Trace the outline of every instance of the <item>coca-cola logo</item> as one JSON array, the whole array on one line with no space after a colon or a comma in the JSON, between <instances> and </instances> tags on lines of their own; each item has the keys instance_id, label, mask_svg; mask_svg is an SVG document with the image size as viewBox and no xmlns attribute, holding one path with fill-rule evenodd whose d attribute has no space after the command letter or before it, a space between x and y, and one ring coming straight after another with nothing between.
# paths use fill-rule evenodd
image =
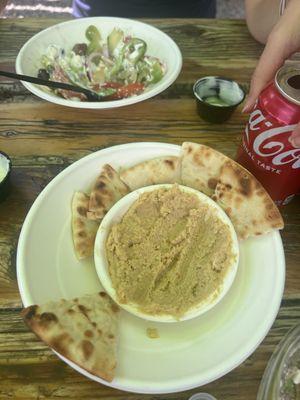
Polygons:
<instances>
[{"instance_id":1,"label":"coca-cola logo","mask_svg":"<svg viewBox=\"0 0 300 400\"><path fill-rule=\"evenodd\" d=\"M271 121L267 121L261 110L255 109L250 116L248 125L246 127L246 137L249 145L250 136L249 138L250 131L254 133L253 148L256 154L262 157L270 157L274 156L271 161L275 166L292 163L292 168L295 169L300 168L300 148L292 148L291 144L288 149L283 142L281 138L285 137L293 131L296 126L296 124L277 127L272 127L273 125ZM261 131L256 137L255 135L256 131ZM283 141L287 143L287 139Z\"/></svg>"}]
</instances>

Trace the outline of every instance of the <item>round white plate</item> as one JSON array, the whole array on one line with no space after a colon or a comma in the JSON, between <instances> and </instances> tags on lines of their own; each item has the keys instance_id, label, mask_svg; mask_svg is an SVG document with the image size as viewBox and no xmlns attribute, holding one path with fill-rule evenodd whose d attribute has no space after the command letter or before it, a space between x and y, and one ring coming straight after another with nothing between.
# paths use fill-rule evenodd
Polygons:
<instances>
[{"instance_id":1,"label":"round white plate","mask_svg":"<svg viewBox=\"0 0 300 400\"><path fill-rule=\"evenodd\" d=\"M120 336L117 371L115 379L110 384L88 373L62 357L65 362L84 375L103 384L127 391L143 393L164 393L182 391L206 384L224 375L244 361L256 348L268 332L278 312L283 292L285 276L285 264L282 243L278 231L267 235L246 240L240 244L240 261L236 278L230 290L218 305L205 314L193 320L170 324L148 322L121 310L120 321ZM180 146L160 143L135 143L111 147L92 154L72 164L51 181L38 197L31 208L24 223L19 240L17 255L17 275L19 288L24 306L63 298L70 298L98 291L101 287L94 266L93 259L82 262L77 261L73 249L71 234L71 198L75 190L89 190L104 163L110 163L114 168L129 166L146 159L168 155L180 155ZM157 328L160 338L150 339L146 333L146 328Z\"/></svg>"},{"instance_id":2,"label":"round white plate","mask_svg":"<svg viewBox=\"0 0 300 400\"><path fill-rule=\"evenodd\" d=\"M147 45L147 50L146 54L159 58L166 66L166 72L163 78L158 82L145 90L142 94L123 99L113 101L93 102L82 102L65 99L45 90L41 86L26 82L22 82L25 87L37 96L53 103L76 108L95 109L102 109L120 107L136 103L150 98L160 93L170 86L176 79L181 71L182 63L182 55L176 43L165 33L151 25L134 20L124 18L110 17L93 17L76 19L58 24L50 27L36 34L23 45L16 59L16 72L20 74L24 74L32 76L37 76L41 58L48 46L52 44L60 45L66 50L72 49L75 43L87 42L85 35L86 28L91 24L96 26L100 31L103 38L107 37L115 27L122 29L126 35L130 35L143 39Z\"/></svg>"}]
</instances>

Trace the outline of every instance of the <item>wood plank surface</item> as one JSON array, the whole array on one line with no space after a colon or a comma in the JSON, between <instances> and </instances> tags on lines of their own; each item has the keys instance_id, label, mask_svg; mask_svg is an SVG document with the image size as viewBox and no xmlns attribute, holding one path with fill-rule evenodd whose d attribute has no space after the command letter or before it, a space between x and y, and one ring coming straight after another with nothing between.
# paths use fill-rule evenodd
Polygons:
<instances>
[{"instance_id":1,"label":"wood plank surface","mask_svg":"<svg viewBox=\"0 0 300 400\"><path fill-rule=\"evenodd\" d=\"M0 399L167 399L186 399L194 392L207 391L224 400L254 400L263 371L274 347L289 329L300 321L300 195L282 211L285 222L285 229L282 234L286 257L287 273L284 297L279 314L271 330L261 345L243 364L225 376L206 386L183 393L150 396L126 393L100 385L85 378L63 363L25 327L19 315L22 306L16 279L16 248L21 227L27 212L37 196L53 177L73 162L97 150L117 144L141 141L155 141L179 144L187 140L204 143L234 158L247 118L238 108L229 121L221 125L207 123L199 118L196 112L192 89L194 81L205 75L220 75L235 79L247 90L250 78L262 49L250 36L243 20L185 20L146 20L170 35L179 44L183 57L183 69L177 81L162 94L142 103L116 110L77 110L48 103L32 95L18 82L4 78L0 80L0 149L11 156L13 165L11 194L0 206ZM0 20L0 69L14 70L14 62L19 49L32 35L45 28L59 22L59 20L38 18L40 19Z\"/></svg>"}]
</instances>

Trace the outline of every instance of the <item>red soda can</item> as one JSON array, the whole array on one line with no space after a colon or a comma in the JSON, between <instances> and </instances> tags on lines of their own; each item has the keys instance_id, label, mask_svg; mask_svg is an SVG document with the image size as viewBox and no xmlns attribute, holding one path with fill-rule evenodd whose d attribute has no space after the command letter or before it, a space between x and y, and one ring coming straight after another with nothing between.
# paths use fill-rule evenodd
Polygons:
<instances>
[{"instance_id":1,"label":"red soda can","mask_svg":"<svg viewBox=\"0 0 300 400\"><path fill-rule=\"evenodd\" d=\"M274 81L265 88L260 95L252 112L242 138L242 143L237 154L237 161L247 169L258 179L268 192L277 205L286 205L294 196L300 192L300 148L296 147L290 137L297 123L300 122L300 68L287 65L278 70Z\"/></svg>"}]
</instances>

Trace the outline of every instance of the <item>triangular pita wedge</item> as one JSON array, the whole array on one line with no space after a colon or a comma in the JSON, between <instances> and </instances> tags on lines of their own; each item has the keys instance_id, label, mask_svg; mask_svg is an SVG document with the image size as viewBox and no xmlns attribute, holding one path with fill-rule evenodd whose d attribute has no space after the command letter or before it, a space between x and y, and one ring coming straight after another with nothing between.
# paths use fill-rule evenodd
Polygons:
<instances>
[{"instance_id":1,"label":"triangular pita wedge","mask_svg":"<svg viewBox=\"0 0 300 400\"><path fill-rule=\"evenodd\" d=\"M182 145L181 177L182 183L186 186L191 187L204 193L209 196L213 194L217 183L221 168L225 161L229 159L228 157L211 148L201 144L185 142Z\"/></svg>"},{"instance_id":2,"label":"triangular pita wedge","mask_svg":"<svg viewBox=\"0 0 300 400\"><path fill-rule=\"evenodd\" d=\"M79 260L89 257L93 254L94 244L96 233L100 222L90 221L87 217L87 213L89 205L89 197L85 193L79 192L75 192L73 196L72 203L72 229L73 241L76 255Z\"/></svg>"},{"instance_id":3,"label":"triangular pita wedge","mask_svg":"<svg viewBox=\"0 0 300 400\"><path fill-rule=\"evenodd\" d=\"M129 186L132 191L138 188L156 184L171 183L180 183L180 167L181 161L179 157L171 156L166 156L144 161L129 168L124 170L120 174L120 178Z\"/></svg>"},{"instance_id":4,"label":"triangular pita wedge","mask_svg":"<svg viewBox=\"0 0 300 400\"><path fill-rule=\"evenodd\" d=\"M116 364L117 322L118 312L118 308L105 292L101 292L92 295L88 295L71 300L62 300L50 302L41 306L33 305L24 309L21 314L25 322L32 331L43 341L61 355L92 374L100 377L108 381L113 381Z\"/></svg>"},{"instance_id":5,"label":"triangular pita wedge","mask_svg":"<svg viewBox=\"0 0 300 400\"><path fill-rule=\"evenodd\" d=\"M219 176L219 182L217 183L213 199L223 208L230 218L240 239L245 239L250 236L254 236L267 233L275 229L282 229L284 225L281 215L277 207L269 195L263 187L252 174L237 163L229 159L222 167Z\"/></svg>"},{"instance_id":6,"label":"triangular pita wedge","mask_svg":"<svg viewBox=\"0 0 300 400\"><path fill-rule=\"evenodd\" d=\"M98 221L98 225L99 224L100 218L98 217L100 214L96 212L92 211L87 211L87 219L91 220L92 221Z\"/></svg>"},{"instance_id":7,"label":"triangular pita wedge","mask_svg":"<svg viewBox=\"0 0 300 400\"><path fill-rule=\"evenodd\" d=\"M88 215L89 219L101 219L110 208L121 198L126 195L130 191L126 184L121 181L117 172L107 163L103 168L101 173L98 177L90 194L89 211Z\"/></svg>"}]
</instances>

